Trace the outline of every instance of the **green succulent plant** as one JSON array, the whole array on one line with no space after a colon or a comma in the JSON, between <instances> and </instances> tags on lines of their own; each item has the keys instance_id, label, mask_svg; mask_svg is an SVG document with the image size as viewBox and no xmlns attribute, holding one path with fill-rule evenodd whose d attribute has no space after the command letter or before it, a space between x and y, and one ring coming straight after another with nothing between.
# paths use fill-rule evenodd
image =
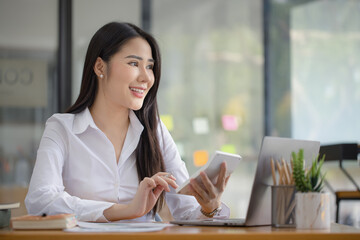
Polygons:
<instances>
[{"instance_id":1,"label":"green succulent plant","mask_svg":"<svg viewBox=\"0 0 360 240\"><path fill-rule=\"evenodd\" d=\"M319 192L323 189L325 174L321 174L321 168L325 158L324 154L320 161L318 160L319 156L316 157L313 161L310 169L306 170L304 162L304 150L300 149L298 153L292 152L293 172L293 177L295 181L296 190L302 192Z\"/></svg>"}]
</instances>

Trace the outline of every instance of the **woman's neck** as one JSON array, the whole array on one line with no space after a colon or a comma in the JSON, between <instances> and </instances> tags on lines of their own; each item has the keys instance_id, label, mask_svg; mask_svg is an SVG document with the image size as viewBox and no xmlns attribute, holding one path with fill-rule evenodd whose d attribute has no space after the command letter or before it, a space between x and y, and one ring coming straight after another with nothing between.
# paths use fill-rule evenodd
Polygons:
<instances>
[{"instance_id":1,"label":"woman's neck","mask_svg":"<svg viewBox=\"0 0 360 240\"><path fill-rule=\"evenodd\" d=\"M105 101L100 101L102 100L98 99L94 103L89 110L90 110L91 114L96 125L105 133L113 131L120 132L126 131L129 125L129 109L125 108L120 108L110 104L105 103Z\"/></svg>"},{"instance_id":2,"label":"woman's neck","mask_svg":"<svg viewBox=\"0 0 360 240\"><path fill-rule=\"evenodd\" d=\"M130 121L129 118L129 109L127 108L119 107L106 101L101 101L105 99L97 98L94 103L90 109L93 119L98 128L104 133L111 142L114 148L116 163L118 163L124 144L126 136Z\"/></svg>"}]
</instances>

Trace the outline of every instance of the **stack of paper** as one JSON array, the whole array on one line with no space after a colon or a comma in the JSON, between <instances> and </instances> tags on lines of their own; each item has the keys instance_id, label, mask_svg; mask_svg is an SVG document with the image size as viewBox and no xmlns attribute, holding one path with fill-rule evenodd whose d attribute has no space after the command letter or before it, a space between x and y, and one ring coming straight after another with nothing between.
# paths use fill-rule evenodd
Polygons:
<instances>
[{"instance_id":1,"label":"stack of paper","mask_svg":"<svg viewBox=\"0 0 360 240\"><path fill-rule=\"evenodd\" d=\"M124 222L102 223L79 222L78 222L78 227L77 227L70 229L66 229L63 231L72 232L147 232L160 231L169 226L174 226L171 224L152 222L141 223L137 222Z\"/></svg>"}]
</instances>

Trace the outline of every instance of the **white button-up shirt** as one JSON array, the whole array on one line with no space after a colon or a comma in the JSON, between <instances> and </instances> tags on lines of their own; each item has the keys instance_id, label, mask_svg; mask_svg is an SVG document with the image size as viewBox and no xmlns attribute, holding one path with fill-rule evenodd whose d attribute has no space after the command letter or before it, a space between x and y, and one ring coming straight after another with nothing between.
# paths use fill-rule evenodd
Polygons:
<instances>
[{"instance_id":1,"label":"white button-up shirt","mask_svg":"<svg viewBox=\"0 0 360 240\"><path fill-rule=\"evenodd\" d=\"M142 125L133 111L129 111L130 123L120 157L117 164L115 151L111 142L101 130L95 124L88 108L77 114L55 114L47 121L37 154L37 157L25 202L29 214L38 215L45 213L49 215L64 213L74 213L80 221L106 221L103 211L115 203L128 204L134 197L139 185L135 152L143 129ZM175 176L177 184L180 185L189 178L185 164L181 159L174 142L166 127L160 122L158 129L158 136L165 165L165 171ZM174 219L185 219L206 218L200 212L200 207L195 198L191 196L177 194L171 186L171 192L165 192L165 200ZM229 217L230 210L223 204L219 217ZM140 220L151 220L151 213L140 218Z\"/></svg>"}]
</instances>

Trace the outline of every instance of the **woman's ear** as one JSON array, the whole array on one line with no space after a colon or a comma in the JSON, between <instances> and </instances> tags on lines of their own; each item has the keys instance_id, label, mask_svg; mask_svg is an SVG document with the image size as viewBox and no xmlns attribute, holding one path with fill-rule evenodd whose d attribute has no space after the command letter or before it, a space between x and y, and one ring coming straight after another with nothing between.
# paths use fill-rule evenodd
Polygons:
<instances>
[{"instance_id":1,"label":"woman's ear","mask_svg":"<svg viewBox=\"0 0 360 240\"><path fill-rule=\"evenodd\" d=\"M94 65L94 71L97 76L101 79L104 78L106 65L104 61L99 57L96 60L96 61Z\"/></svg>"}]
</instances>

